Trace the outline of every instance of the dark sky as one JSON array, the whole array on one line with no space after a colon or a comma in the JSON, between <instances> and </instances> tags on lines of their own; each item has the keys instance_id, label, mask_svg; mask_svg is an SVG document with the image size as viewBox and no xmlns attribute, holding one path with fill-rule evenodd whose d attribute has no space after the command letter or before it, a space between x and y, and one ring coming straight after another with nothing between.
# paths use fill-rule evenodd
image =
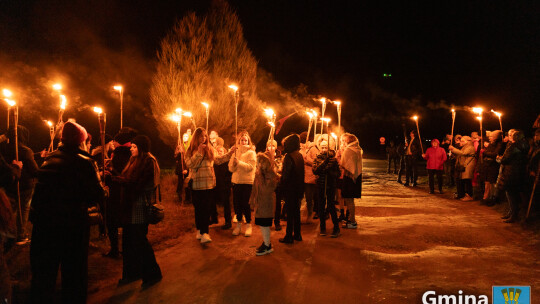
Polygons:
<instances>
[{"instance_id":1,"label":"dark sky","mask_svg":"<svg viewBox=\"0 0 540 304\"><path fill-rule=\"evenodd\" d=\"M403 118L431 103L431 108L420 113L427 138L449 132L450 114L444 105L472 106L477 104L502 111L504 128L517 127L528 130L539 111L540 10L536 1L466 1L459 3L440 1L418 4L407 1L256 1L235 0L229 2L238 13L248 45L262 68L273 74L274 79L290 90L303 82L311 93L344 100L344 118L348 121L362 120L371 111L381 113L402 113ZM60 1L0 0L0 59L22 62L43 71L42 78L52 75L66 62L67 73L79 87L86 80L102 77L102 81L92 81L96 87L111 81L131 82L131 96L135 105L146 103L155 56L160 41L168 32L177 18L181 18L187 11L207 12L210 0L158 1ZM370 132L388 136L401 132L394 115L391 128L383 127L388 123L371 113L372 121L364 120L364 124L349 123L360 132L371 124ZM468 113L459 113L456 124L465 134L475 128L474 118ZM80 97L81 102L95 90L90 86L72 93ZM487 130L497 128L498 121L489 115L485 120ZM10 79L10 70L0 67L0 80ZM93 69L108 68L106 76ZM392 73L392 79L383 78L382 73ZM398 103L380 95L397 97ZM105 94L104 99L115 97ZM98 59L106 56L110 61Z\"/></svg>"}]
</instances>

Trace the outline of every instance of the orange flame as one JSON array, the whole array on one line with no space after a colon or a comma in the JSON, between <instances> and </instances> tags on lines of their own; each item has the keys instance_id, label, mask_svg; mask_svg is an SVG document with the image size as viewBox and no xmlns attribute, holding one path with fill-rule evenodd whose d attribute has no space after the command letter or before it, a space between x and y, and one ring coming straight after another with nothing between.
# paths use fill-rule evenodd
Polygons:
<instances>
[{"instance_id":1,"label":"orange flame","mask_svg":"<svg viewBox=\"0 0 540 304\"><path fill-rule=\"evenodd\" d=\"M11 91L7 89L4 89L2 90L4 97L9 98L13 96L11 95L13 95Z\"/></svg>"},{"instance_id":2,"label":"orange flame","mask_svg":"<svg viewBox=\"0 0 540 304\"><path fill-rule=\"evenodd\" d=\"M114 90L121 92L122 92L123 88L121 85L116 85L112 87L114 88Z\"/></svg>"},{"instance_id":3,"label":"orange flame","mask_svg":"<svg viewBox=\"0 0 540 304\"><path fill-rule=\"evenodd\" d=\"M235 85L232 84L228 86L228 87L236 92L237 90L238 92L238 87Z\"/></svg>"},{"instance_id":4,"label":"orange flame","mask_svg":"<svg viewBox=\"0 0 540 304\"><path fill-rule=\"evenodd\" d=\"M63 110L65 110L67 102L67 100L65 96L66 95L60 95L61 101L60 108Z\"/></svg>"},{"instance_id":5,"label":"orange flame","mask_svg":"<svg viewBox=\"0 0 540 304\"><path fill-rule=\"evenodd\" d=\"M418 120L418 115L417 117L416 115L411 118L416 121Z\"/></svg>"},{"instance_id":6,"label":"orange flame","mask_svg":"<svg viewBox=\"0 0 540 304\"><path fill-rule=\"evenodd\" d=\"M175 114L171 114L169 117L169 119L170 119L175 122L179 122L181 118L180 116Z\"/></svg>"},{"instance_id":7,"label":"orange flame","mask_svg":"<svg viewBox=\"0 0 540 304\"><path fill-rule=\"evenodd\" d=\"M206 102L201 102L201 103L207 110L209 108L209 104Z\"/></svg>"},{"instance_id":8,"label":"orange flame","mask_svg":"<svg viewBox=\"0 0 540 304\"><path fill-rule=\"evenodd\" d=\"M53 84L53 89L58 91L62 90L62 85L59 83Z\"/></svg>"},{"instance_id":9,"label":"orange flame","mask_svg":"<svg viewBox=\"0 0 540 304\"><path fill-rule=\"evenodd\" d=\"M478 114L481 115L483 111L483 108L479 107L476 107L472 108L472 110L473 112Z\"/></svg>"},{"instance_id":10,"label":"orange flame","mask_svg":"<svg viewBox=\"0 0 540 304\"><path fill-rule=\"evenodd\" d=\"M4 100L7 102L8 106L9 106L11 107L16 105L16 102L14 100L6 99Z\"/></svg>"},{"instance_id":11,"label":"orange flame","mask_svg":"<svg viewBox=\"0 0 540 304\"><path fill-rule=\"evenodd\" d=\"M52 128L53 124L51 121L47 120L46 123L50 128L51 126Z\"/></svg>"},{"instance_id":12,"label":"orange flame","mask_svg":"<svg viewBox=\"0 0 540 304\"><path fill-rule=\"evenodd\" d=\"M495 111L493 109L490 111L500 118L502 115L502 113Z\"/></svg>"},{"instance_id":13,"label":"orange flame","mask_svg":"<svg viewBox=\"0 0 540 304\"><path fill-rule=\"evenodd\" d=\"M93 107L93 111L98 114L102 114L103 112L102 108L100 107Z\"/></svg>"},{"instance_id":14,"label":"orange flame","mask_svg":"<svg viewBox=\"0 0 540 304\"><path fill-rule=\"evenodd\" d=\"M184 112L183 115L187 117L192 117L192 113L190 112Z\"/></svg>"}]
</instances>

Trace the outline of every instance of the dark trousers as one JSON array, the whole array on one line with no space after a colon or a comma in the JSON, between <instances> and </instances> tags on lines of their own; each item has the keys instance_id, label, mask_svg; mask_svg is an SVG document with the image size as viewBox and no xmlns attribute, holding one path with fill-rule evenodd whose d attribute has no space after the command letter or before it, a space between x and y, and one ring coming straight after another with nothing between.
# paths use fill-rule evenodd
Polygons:
<instances>
[{"instance_id":1,"label":"dark trousers","mask_svg":"<svg viewBox=\"0 0 540 304\"><path fill-rule=\"evenodd\" d=\"M215 198L216 204L213 205L221 204L223 205L223 209L224 217L226 223L231 223L231 206L230 201L231 187L229 186L221 186L215 188ZM215 211L213 210L216 220L217 218L217 207Z\"/></svg>"},{"instance_id":2,"label":"dark trousers","mask_svg":"<svg viewBox=\"0 0 540 304\"><path fill-rule=\"evenodd\" d=\"M509 214L511 219L516 219L519 215L520 206L521 202L521 194L519 190L509 189L505 191L509 205Z\"/></svg>"},{"instance_id":3,"label":"dark trousers","mask_svg":"<svg viewBox=\"0 0 540 304\"><path fill-rule=\"evenodd\" d=\"M391 171L392 164L393 162L394 172L395 173L397 173L398 169L398 165L400 160L399 157L388 155L387 156L387 161L388 165L387 172L390 173Z\"/></svg>"},{"instance_id":4,"label":"dark trousers","mask_svg":"<svg viewBox=\"0 0 540 304\"><path fill-rule=\"evenodd\" d=\"M464 179L456 178L456 186L458 195L458 199L464 197L466 193L467 194L472 197L473 193L472 183L472 179Z\"/></svg>"},{"instance_id":5,"label":"dark trousers","mask_svg":"<svg viewBox=\"0 0 540 304\"><path fill-rule=\"evenodd\" d=\"M325 212L328 212L330 215L335 229L339 228L339 224L335 207L334 202L335 193L336 189L328 186L325 192L324 187L319 187L318 192L319 190L319 202L318 209L320 221L320 231L326 231L326 219Z\"/></svg>"},{"instance_id":6,"label":"dark trousers","mask_svg":"<svg viewBox=\"0 0 540 304\"><path fill-rule=\"evenodd\" d=\"M455 185L455 177L454 179L455 174L454 169L455 171L455 159L450 159L444 163L444 166L445 176L447 179L447 185L451 186L451 187Z\"/></svg>"},{"instance_id":7,"label":"dark trousers","mask_svg":"<svg viewBox=\"0 0 540 304\"><path fill-rule=\"evenodd\" d=\"M315 184L310 184L306 183L304 188L304 192L308 214L308 218L312 215L313 211L317 212L319 199L318 194L317 185Z\"/></svg>"},{"instance_id":8,"label":"dark trousers","mask_svg":"<svg viewBox=\"0 0 540 304\"><path fill-rule=\"evenodd\" d=\"M248 225L251 221L251 208L249 204L250 194L251 196L252 184L233 184L233 199L234 207L238 222L242 222L242 216L245 216L246 222Z\"/></svg>"},{"instance_id":9,"label":"dark trousers","mask_svg":"<svg viewBox=\"0 0 540 304\"><path fill-rule=\"evenodd\" d=\"M130 224L123 227L122 243L123 251L123 270L122 279L135 279L142 278L143 282L157 278L161 278L162 274L159 266L156 261L153 249L147 238L148 228L148 224Z\"/></svg>"},{"instance_id":10,"label":"dark trousers","mask_svg":"<svg viewBox=\"0 0 540 304\"><path fill-rule=\"evenodd\" d=\"M274 226L280 225L281 214L282 210L282 203L281 205L283 195L282 190L280 186L277 186L275 192L276 196L275 205Z\"/></svg>"},{"instance_id":11,"label":"dark trousers","mask_svg":"<svg viewBox=\"0 0 540 304\"><path fill-rule=\"evenodd\" d=\"M213 194L212 196L213 189L206 190L192 190L192 196L193 200L192 201L195 211L195 221L197 230L200 230L201 235L209 232L208 228L209 224L210 209L211 203L213 199Z\"/></svg>"},{"instance_id":12,"label":"dark trousers","mask_svg":"<svg viewBox=\"0 0 540 304\"><path fill-rule=\"evenodd\" d=\"M406 184L411 183L416 186L418 176L416 156L410 155L406 155L405 157L406 171Z\"/></svg>"},{"instance_id":13,"label":"dark trousers","mask_svg":"<svg viewBox=\"0 0 540 304\"><path fill-rule=\"evenodd\" d=\"M110 216L107 219L108 225L107 223L108 233L108 237L110 242L111 250L112 253L119 253L119 240L118 235L119 227L117 223L117 221L110 220Z\"/></svg>"},{"instance_id":14,"label":"dark trousers","mask_svg":"<svg viewBox=\"0 0 540 304\"><path fill-rule=\"evenodd\" d=\"M88 255L89 237L90 231L89 226L85 225L69 227L54 227L39 225L34 225L32 233L32 240L30 250L30 261L32 273L30 303L53 303L57 276L59 267L61 269L62 289L61 293L62 303L86 303L87 296L88 274Z\"/></svg>"},{"instance_id":15,"label":"dark trousers","mask_svg":"<svg viewBox=\"0 0 540 304\"><path fill-rule=\"evenodd\" d=\"M435 191L434 190L434 175L436 175L437 176L438 186L439 191L442 191L443 179L443 170L440 170L428 169L429 187L431 192Z\"/></svg>"},{"instance_id":16,"label":"dark trousers","mask_svg":"<svg viewBox=\"0 0 540 304\"><path fill-rule=\"evenodd\" d=\"M285 207L287 211L287 218L286 237L301 237L301 232L300 211L301 199L299 193L285 193ZM302 191L302 189L298 189L298 191Z\"/></svg>"},{"instance_id":17,"label":"dark trousers","mask_svg":"<svg viewBox=\"0 0 540 304\"><path fill-rule=\"evenodd\" d=\"M399 165L400 163L400 168L398 172L398 181L401 181L401 179L403 175L405 172L405 156L402 156L401 155Z\"/></svg>"}]
</instances>

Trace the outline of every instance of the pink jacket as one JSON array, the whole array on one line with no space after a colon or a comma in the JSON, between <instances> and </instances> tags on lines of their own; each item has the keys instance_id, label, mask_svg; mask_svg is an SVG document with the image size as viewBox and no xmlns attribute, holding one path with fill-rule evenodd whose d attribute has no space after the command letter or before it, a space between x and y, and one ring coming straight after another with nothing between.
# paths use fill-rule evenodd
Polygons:
<instances>
[{"instance_id":1,"label":"pink jacket","mask_svg":"<svg viewBox=\"0 0 540 304\"><path fill-rule=\"evenodd\" d=\"M446 152L443 148L439 147L435 148L431 147L426 150L424 157L427 161L427 164L426 169L442 170L444 169L443 165L444 163L447 159Z\"/></svg>"}]
</instances>

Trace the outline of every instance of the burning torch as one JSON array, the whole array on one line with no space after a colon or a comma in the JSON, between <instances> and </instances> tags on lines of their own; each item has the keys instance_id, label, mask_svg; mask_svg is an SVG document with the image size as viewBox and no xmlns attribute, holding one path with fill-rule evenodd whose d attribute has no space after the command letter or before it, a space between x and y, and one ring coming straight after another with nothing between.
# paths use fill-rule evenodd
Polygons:
<instances>
[{"instance_id":1,"label":"burning torch","mask_svg":"<svg viewBox=\"0 0 540 304\"><path fill-rule=\"evenodd\" d=\"M124 93L123 86L121 85L117 85L113 86L113 89L119 92L120 98L120 129L124 128L123 127L123 91Z\"/></svg>"},{"instance_id":2,"label":"burning torch","mask_svg":"<svg viewBox=\"0 0 540 304\"><path fill-rule=\"evenodd\" d=\"M500 125L501 132L503 132L502 122L501 119L502 113L495 111L492 109L491 108L491 112L495 114L498 117Z\"/></svg>"},{"instance_id":3,"label":"burning torch","mask_svg":"<svg viewBox=\"0 0 540 304\"><path fill-rule=\"evenodd\" d=\"M270 131L268 141L270 141L274 139L275 121L276 117L275 112L270 108L266 108L268 109L264 109L265 116L268 118L268 123L270 126Z\"/></svg>"},{"instance_id":4,"label":"burning torch","mask_svg":"<svg viewBox=\"0 0 540 304\"><path fill-rule=\"evenodd\" d=\"M423 146L420 134L418 122L418 115L417 117L416 115L411 118L414 120L415 120L416 126L417 128L418 138L420 142L422 154L424 154Z\"/></svg>"},{"instance_id":5,"label":"burning torch","mask_svg":"<svg viewBox=\"0 0 540 304\"><path fill-rule=\"evenodd\" d=\"M209 132L208 128L209 118L209 104L206 102L201 102L201 104L205 107L206 119L206 131Z\"/></svg>"},{"instance_id":6,"label":"burning torch","mask_svg":"<svg viewBox=\"0 0 540 304\"><path fill-rule=\"evenodd\" d=\"M309 139L311 128L312 123L313 119L313 113L309 111L306 111L306 113L309 117L308 129L306 139L306 145L309 140Z\"/></svg>"},{"instance_id":7,"label":"burning torch","mask_svg":"<svg viewBox=\"0 0 540 304\"><path fill-rule=\"evenodd\" d=\"M481 142L480 149L484 148L483 147L483 131L482 118L483 108L479 107L475 107L471 110L475 113L479 115L476 117L479 121L480 125L480 140Z\"/></svg>"},{"instance_id":8,"label":"burning torch","mask_svg":"<svg viewBox=\"0 0 540 304\"><path fill-rule=\"evenodd\" d=\"M18 147L18 106L14 100L9 99L5 98L5 100L8 106L8 122L9 120L9 114L10 108L13 108L14 138L15 158L16 162L19 162ZM16 189L17 187L17 198L19 217L20 223L23 223L21 208L20 197L20 187L19 180L17 180ZM3 92L4 96L8 97L7 96L11 97L12 95L11 91L4 89Z\"/></svg>"}]
</instances>

